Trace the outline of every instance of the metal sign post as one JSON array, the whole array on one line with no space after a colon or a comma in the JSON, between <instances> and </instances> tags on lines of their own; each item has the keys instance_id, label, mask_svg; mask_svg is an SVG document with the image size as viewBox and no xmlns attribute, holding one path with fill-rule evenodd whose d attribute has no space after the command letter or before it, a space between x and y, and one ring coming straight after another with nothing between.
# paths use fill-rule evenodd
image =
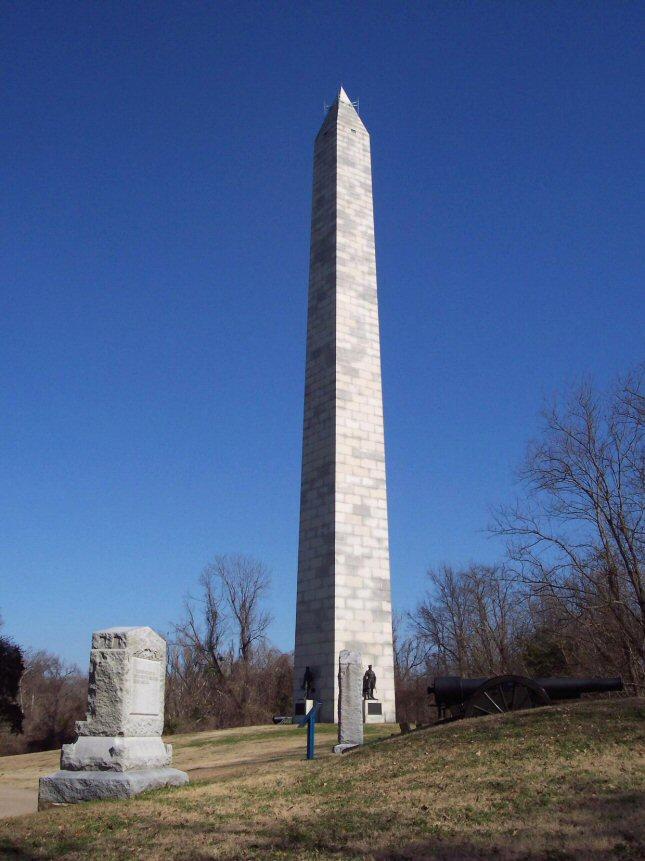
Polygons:
<instances>
[{"instance_id":1,"label":"metal sign post","mask_svg":"<svg viewBox=\"0 0 645 861\"><path fill-rule=\"evenodd\" d=\"M306 758L309 760L314 759L315 755L315 725L322 703L317 701L315 704L305 716L298 721L299 727L307 726L307 751Z\"/></svg>"}]
</instances>

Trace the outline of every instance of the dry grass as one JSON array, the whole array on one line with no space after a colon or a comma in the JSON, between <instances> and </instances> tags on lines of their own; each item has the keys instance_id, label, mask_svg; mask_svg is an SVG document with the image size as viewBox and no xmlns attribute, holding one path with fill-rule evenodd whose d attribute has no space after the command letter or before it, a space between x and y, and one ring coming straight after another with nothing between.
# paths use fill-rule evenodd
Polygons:
<instances>
[{"instance_id":1,"label":"dry grass","mask_svg":"<svg viewBox=\"0 0 645 861\"><path fill-rule=\"evenodd\" d=\"M0 823L0 854L7 858L196 859L326 859L337 858L410 859L561 859L642 858L645 854L642 816L644 795L644 701L616 700L581 703L448 725L371 745L354 754L308 762L301 760L303 738L277 735L282 728L255 728L223 744L220 735L188 739L180 745L181 756L208 756L209 745L232 760L220 762L217 780L194 781L189 787L156 792L128 802L102 802L57 809ZM279 759L278 746L298 744L300 750ZM243 767L235 755L248 748ZM320 746L329 749L330 732Z\"/></svg>"},{"instance_id":2,"label":"dry grass","mask_svg":"<svg viewBox=\"0 0 645 861\"><path fill-rule=\"evenodd\" d=\"M261 726L175 735L165 739L173 744L173 765L189 773L191 780L218 779L225 777L238 777L256 773L259 768L265 768L267 764L301 760L306 741L304 731L291 726ZM0 757L0 818L36 811L38 778L58 770L60 751L48 751L39 753ZM317 756L322 757L331 755L331 749L337 730L335 726L322 724L317 727L317 737L321 743L317 748ZM371 739L388 736L399 730L397 725L373 726L366 727L366 738Z\"/></svg>"}]
</instances>

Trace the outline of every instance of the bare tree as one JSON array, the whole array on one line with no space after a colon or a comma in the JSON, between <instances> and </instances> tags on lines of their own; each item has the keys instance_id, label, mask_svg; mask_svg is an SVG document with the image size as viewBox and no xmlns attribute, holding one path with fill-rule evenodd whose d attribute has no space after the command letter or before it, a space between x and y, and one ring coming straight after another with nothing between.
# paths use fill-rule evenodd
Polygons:
<instances>
[{"instance_id":1,"label":"bare tree","mask_svg":"<svg viewBox=\"0 0 645 861\"><path fill-rule=\"evenodd\" d=\"M501 568L493 566L472 565L465 569L456 570L448 566L429 571L430 591L410 616L415 634L424 650L429 671L436 673L456 673L463 676L497 674L521 668L519 645L529 623L527 596Z\"/></svg>"},{"instance_id":2,"label":"bare tree","mask_svg":"<svg viewBox=\"0 0 645 861\"><path fill-rule=\"evenodd\" d=\"M261 603L269 589L270 580L268 572L263 563L245 556L218 556L206 569L202 577L202 585L219 583L222 588L227 607L235 622L238 656L246 665L250 660L253 647L264 640L271 620L270 614L263 609Z\"/></svg>"},{"instance_id":3,"label":"bare tree","mask_svg":"<svg viewBox=\"0 0 645 861\"><path fill-rule=\"evenodd\" d=\"M430 722L430 713L427 692L428 678L425 646L409 627L408 620L400 614L394 614L393 621L394 670L397 718L400 722Z\"/></svg>"},{"instance_id":4,"label":"bare tree","mask_svg":"<svg viewBox=\"0 0 645 861\"><path fill-rule=\"evenodd\" d=\"M603 397L589 384L578 387L564 403L557 403L543 414L544 422L542 437L530 445L520 475L527 493L526 503L498 512L494 530L509 538L509 555L515 575L531 587L536 597L549 600L551 612L558 615L560 629L582 642L602 667L619 671L637 688L645 686L645 582L643 578L645 458L644 433L645 404L641 369L626 376L613 391Z\"/></svg>"},{"instance_id":5,"label":"bare tree","mask_svg":"<svg viewBox=\"0 0 645 861\"><path fill-rule=\"evenodd\" d=\"M21 680L18 701L24 715L22 735L16 739L0 738L0 746L4 752L20 753L26 751L36 751L56 748L74 738L74 722L84 717L87 699L87 678L76 665L64 662L59 656L42 650L34 651L26 650L25 655L25 669Z\"/></svg>"},{"instance_id":6,"label":"bare tree","mask_svg":"<svg viewBox=\"0 0 645 861\"><path fill-rule=\"evenodd\" d=\"M284 662L277 657L281 654L266 648L266 632L272 618L263 606L270 583L269 574L264 564L248 556L217 556L200 577L201 597L186 599L184 620L174 626L174 637L169 651L167 712L170 723L184 723L188 720L194 725L226 726L247 724L266 719L269 703L266 699L267 679L284 674Z\"/></svg>"}]
</instances>

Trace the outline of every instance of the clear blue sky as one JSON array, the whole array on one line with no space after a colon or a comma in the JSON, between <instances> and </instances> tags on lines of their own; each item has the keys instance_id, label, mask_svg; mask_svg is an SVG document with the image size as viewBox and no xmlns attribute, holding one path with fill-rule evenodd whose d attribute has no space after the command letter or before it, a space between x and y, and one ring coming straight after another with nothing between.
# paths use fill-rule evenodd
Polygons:
<instances>
[{"instance_id":1,"label":"clear blue sky","mask_svg":"<svg viewBox=\"0 0 645 861\"><path fill-rule=\"evenodd\" d=\"M312 147L327 102L343 82L372 135L394 602L398 610L412 606L423 589L427 565L496 559L501 547L486 535L490 507L515 495L514 473L545 397L584 374L603 384L642 358L643 55L639 53L645 6L638 2L326 3L5 2L0 25L3 72L1 164L0 605L7 632L23 645L51 649L86 666L91 630L114 624L148 624L166 631L204 565L216 553L241 551L262 558L273 569L273 640L290 650L294 620Z\"/></svg>"}]
</instances>

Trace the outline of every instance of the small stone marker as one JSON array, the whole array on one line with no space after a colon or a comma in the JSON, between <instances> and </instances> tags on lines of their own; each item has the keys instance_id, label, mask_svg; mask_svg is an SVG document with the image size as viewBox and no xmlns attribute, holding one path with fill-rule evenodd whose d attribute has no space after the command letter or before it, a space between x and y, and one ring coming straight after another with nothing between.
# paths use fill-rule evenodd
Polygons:
<instances>
[{"instance_id":1,"label":"small stone marker","mask_svg":"<svg viewBox=\"0 0 645 861\"><path fill-rule=\"evenodd\" d=\"M61 771L40 779L38 808L43 809L56 805L100 798L128 797L152 788L181 785L188 782L188 775L170 767L173 746L164 744L161 738L163 728L166 655L166 641L149 627L121 627L93 632L90 662L87 720L76 722L77 741L61 748Z\"/></svg>"},{"instance_id":2,"label":"small stone marker","mask_svg":"<svg viewBox=\"0 0 645 861\"><path fill-rule=\"evenodd\" d=\"M339 656L339 672L338 743L333 749L335 753L342 753L347 750L363 744L363 738L362 661L360 653L343 649Z\"/></svg>"}]
</instances>

